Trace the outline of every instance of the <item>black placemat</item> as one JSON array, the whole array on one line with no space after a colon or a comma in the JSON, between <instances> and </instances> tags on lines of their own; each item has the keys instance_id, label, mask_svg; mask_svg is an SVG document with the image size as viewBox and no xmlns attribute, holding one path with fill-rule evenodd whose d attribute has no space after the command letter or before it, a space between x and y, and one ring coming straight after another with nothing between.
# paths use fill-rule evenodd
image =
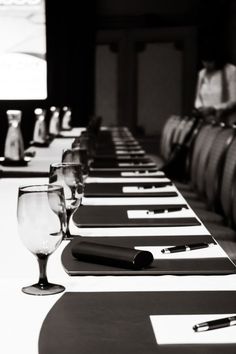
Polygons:
<instances>
[{"instance_id":1,"label":"black placemat","mask_svg":"<svg viewBox=\"0 0 236 354\"><path fill-rule=\"evenodd\" d=\"M85 206L81 205L73 214L72 219L75 225L79 227L138 227L163 227L192 226L196 226L201 224L197 218L193 217L171 217L165 217L163 212L163 217L157 218L128 218L127 210L145 210L152 211L165 210L165 208L174 208L181 207L181 205L171 205L167 206L159 205L158 206L152 205L133 205L99 206Z\"/></svg>"},{"instance_id":2,"label":"black placemat","mask_svg":"<svg viewBox=\"0 0 236 354\"><path fill-rule=\"evenodd\" d=\"M92 162L90 166L92 167L90 168L154 168L156 167L156 163L152 161L147 161L140 158L136 159L132 158L128 161L106 160L97 160Z\"/></svg>"},{"instance_id":3,"label":"black placemat","mask_svg":"<svg viewBox=\"0 0 236 354\"><path fill-rule=\"evenodd\" d=\"M177 192L173 191L162 191L157 189L160 188L172 185L172 182L159 181L161 182L136 182L114 183L86 183L84 190L84 196L87 197L138 197L158 197L156 196L163 197L169 197L178 196ZM123 192L123 187L138 187L142 189L141 192L133 191L135 192ZM150 193L150 191L155 187L155 191Z\"/></svg>"},{"instance_id":4,"label":"black placemat","mask_svg":"<svg viewBox=\"0 0 236 354\"><path fill-rule=\"evenodd\" d=\"M199 291L195 292L189 291L171 291L163 292L158 292L70 292L64 293L52 308L44 320L39 337L39 354L113 354L196 354L236 354L236 344L166 345L157 345L149 316L153 315L198 314L236 313L236 291Z\"/></svg>"},{"instance_id":5,"label":"black placemat","mask_svg":"<svg viewBox=\"0 0 236 354\"><path fill-rule=\"evenodd\" d=\"M216 274L230 274L236 272L235 266L228 257L222 258L167 259L154 260L150 267L140 270L128 269L100 264L81 261L71 255L73 246L79 242L83 241L109 245L114 245L132 248L136 247L149 246L172 246L192 243L207 242L209 243L213 241L212 237L208 235L198 236L150 236L116 237L112 236L108 237L76 237L67 245L63 251L61 259L64 268L67 273L72 276L81 275L167 275L183 275Z\"/></svg>"},{"instance_id":6,"label":"black placemat","mask_svg":"<svg viewBox=\"0 0 236 354\"><path fill-rule=\"evenodd\" d=\"M94 167L90 166L90 171L99 172L99 173L104 172L121 172L140 171L156 171L158 167L162 168L161 167L163 166L155 166L151 167L143 164L144 165L136 165L121 167L116 166L112 167ZM101 175L102 177L102 174Z\"/></svg>"},{"instance_id":7,"label":"black placemat","mask_svg":"<svg viewBox=\"0 0 236 354\"><path fill-rule=\"evenodd\" d=\"M92 177L125 177L123 176L122 176L122 172L126 172L124 171L108 170L109 171L93 170L89 170L89 176ZM124 176L127 178L134 178L138 177L143 178L166 178L166 176L165 174L156 176L150 175L145 174L145 172L156 172L159 170L155 169L145 169L138 171L139 173L135 175L131 176ZM131 170L129 171L125 171L127 172L137 172L137 170Z\"/></svg>"}]
</instances>

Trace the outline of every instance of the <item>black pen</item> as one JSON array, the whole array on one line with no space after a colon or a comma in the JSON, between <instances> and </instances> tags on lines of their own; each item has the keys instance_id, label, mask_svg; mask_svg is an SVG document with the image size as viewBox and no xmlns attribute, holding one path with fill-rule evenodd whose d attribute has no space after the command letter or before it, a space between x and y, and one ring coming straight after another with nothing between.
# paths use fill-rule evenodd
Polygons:
<instances>
[{"instance_id":1,"label":"black pen","mask_svg":"<svg viewBox=\"0 0 236 354\"><path fill-rule=\"evenodd\" d=\"M193 326L193 330L196 332L200 332L205 331L222 328L231 326L236 325L236 316L230 316L232 317L228 317L210 321L197 324Z\"/></svg>"},{"instance_id":2,"label":"black pen","mask_svg":"<svg viewBox=\"0 0 236 354\"><path fill-rule=\"evenodd\" d=\"M167 248L161 250L162 253L172 253L188 251L204 248L206 248L212 245L214 245L214 243L206 243L202 242L204 243L196 243L184 245L175 246Z\"/></svg>"},{"instance_id":3,"label":"black pen","mask_svg":"<svg viewBox=\"0 0 236 354\"><path fill-rule=\"evenodd\" d=\"M184 209L188 209L188 207L184 205L179 207L178 206L174 207L173 206L157 209L149 210L145 212L148 214L159 214L164 213L175 212L180 211Z\"/></svg>"},{"instance_id":4,"label":"black pen","mask_svg":"<svg viewBox=\"0 0 236 354\"><path fill-rule=\"evenodd\" d=\"M172 182L159 182L161 183L157 183L152 185L146 185L138 186L139 189L147 189L158 188L172 185Z\"/></svg>"}]
</instances>

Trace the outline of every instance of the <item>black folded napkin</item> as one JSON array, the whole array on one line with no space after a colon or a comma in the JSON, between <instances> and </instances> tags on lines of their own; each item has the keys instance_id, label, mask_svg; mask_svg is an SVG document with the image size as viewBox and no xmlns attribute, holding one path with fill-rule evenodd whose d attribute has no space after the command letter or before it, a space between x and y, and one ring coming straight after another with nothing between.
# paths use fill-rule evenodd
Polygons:
<instances>
[{"instance_id":1,"label":"black folded napkin","mask_svg":"<svg viewBox=\"0 0 236 354\"><path fill-rule=\"evenodd\" d=\"M104 244L100 244L92 242L79 241L73 245L72 250L72 255L79 260L92 263L104 264L107 265L124 268L141 269L147 267L151 264L153 260L153 256L151 252L142 250L137 250L133 248L130 248L118 246Z\"/></svg>"}]
</instances>

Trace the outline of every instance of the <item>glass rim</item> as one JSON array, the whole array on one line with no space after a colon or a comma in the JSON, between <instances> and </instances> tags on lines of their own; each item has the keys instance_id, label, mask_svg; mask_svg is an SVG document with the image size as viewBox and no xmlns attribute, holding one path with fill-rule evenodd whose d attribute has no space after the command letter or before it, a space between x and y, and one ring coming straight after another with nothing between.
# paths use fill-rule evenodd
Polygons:
<instances>
[{"instance_id":1,"label":"glass rim","mask_svg":"<svg viewBox=\"0 0 236 354\"><path fill-rule=\"evenodd\" d=\"M58 184L37 184L33 185L29 185L19 186L19 190L20 192L29 193L40 193L56 191L63 191L63 186L62 186Z\"/></svg>"}]
</instances>

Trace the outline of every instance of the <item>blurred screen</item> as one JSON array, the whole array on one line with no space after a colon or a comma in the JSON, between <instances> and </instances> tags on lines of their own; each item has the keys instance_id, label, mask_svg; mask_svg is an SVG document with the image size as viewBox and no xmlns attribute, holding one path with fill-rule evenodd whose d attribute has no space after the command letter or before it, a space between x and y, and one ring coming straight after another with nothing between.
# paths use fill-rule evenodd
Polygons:
<instances>
[{"instance_id":1,"label":"blurred screen","mask_svg":"<svg viewBox=\"0 0 236 354\"><path fill-rule=\"evenodd\" d=\"M46 49L45 0L0 0L0 100L15 100L46 99L47 95L47 74Z\"/></svg>"}]
</instances>

